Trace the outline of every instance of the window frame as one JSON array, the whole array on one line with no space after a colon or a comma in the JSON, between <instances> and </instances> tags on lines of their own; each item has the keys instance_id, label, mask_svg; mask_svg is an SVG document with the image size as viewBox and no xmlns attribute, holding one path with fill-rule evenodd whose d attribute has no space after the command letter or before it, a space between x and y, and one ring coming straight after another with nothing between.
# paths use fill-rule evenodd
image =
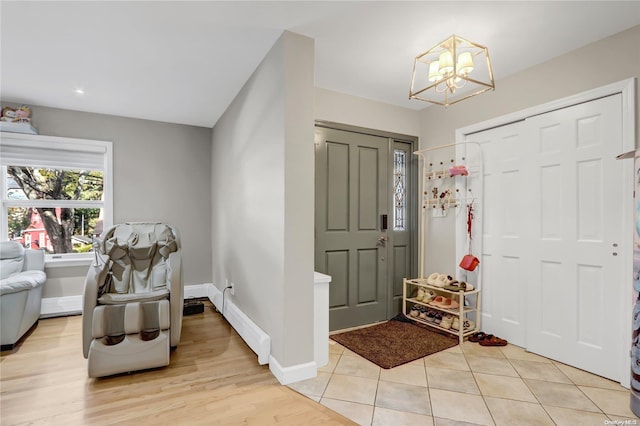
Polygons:
<instances>
[{"instance_id":1,"label":"window frame","mask_svg":"<svg viewBox=\"0 0 640 426\"><path fill-rule=\"evenodd\" d=\"M41 159L47 155L42 152L52 152L71 155L77 154L102 155L102 160L99 169L103 171L103 200L94 201L90 200L12 200L7 198L7 170L5 165L0 165L0 184L2 188L2 193L0 197L0 241L8 241L8 207L52 207L103 208L103 227L105 231L113 225L113 157L112 142L95 140L4 132L0 132L0 156L3 150L14 148L29 151L29 160L24 159L20 161L32 167L44 167L37 163L39 154ZM83 253L46 254L45 263L47 267L84 265L89 264L94 255L90 252ZM78 169L77 163L65 167Z\"/></svg>"}]
</instances>

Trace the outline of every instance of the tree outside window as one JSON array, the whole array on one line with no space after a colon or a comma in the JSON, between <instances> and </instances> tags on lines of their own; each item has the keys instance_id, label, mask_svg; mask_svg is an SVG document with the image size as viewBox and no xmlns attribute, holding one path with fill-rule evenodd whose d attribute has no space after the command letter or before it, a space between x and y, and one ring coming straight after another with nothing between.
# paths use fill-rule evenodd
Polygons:
<instances>
[{"instance_id":1,"label":"tree outside window","mask_svg":"<svg viewBox=\"0 0 640 426\"><path fill-rule=\"evenodd\" d=\"M101 234L102 222L102 205L104 186L104 176L102 171L88 170L73 170L58 168L42 168L10 165L6 167L7 179L6 197L8 206L7 216L9 239L18 240L33 247L34 244L53 253L70 253L91 251L91 237Z\"/></svg>"}]
</instances>

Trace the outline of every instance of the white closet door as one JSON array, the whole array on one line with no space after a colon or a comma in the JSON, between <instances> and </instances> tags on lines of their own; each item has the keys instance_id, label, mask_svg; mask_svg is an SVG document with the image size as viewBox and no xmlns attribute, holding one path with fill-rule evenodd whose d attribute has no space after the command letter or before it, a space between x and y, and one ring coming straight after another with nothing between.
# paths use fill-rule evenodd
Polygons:
<instances>
[{"instance_id":1,"label":"white closet door","mask_svg":"<svg viewBox=\"0 0 640 426\"><path fill-rule=\"evenodd\" d=\"M621 317L622 286L628 274L623 270L623 257L614 255L625 231L622 222L622 164L614 158L623 150L621 130L621 95L615 95L526 119L524 130L528 136L525 146L524 166L530 173L523 188L529 198L522 225L526 233L522 253L528 260L528 266L521 271L527 275L527 349L551 358L612 379L620 380L620 367L617 362L625 318Z\"/></svg>"},{"instance_id":2,"label":"white closet door","mask_svg":"<svg viewBox=\"0 0 640 426\"><path fill-rule=\"evenodd\" d=\"M482 217L478 216L476 220L482 220L483 226L481 262L479 270L482 275L482 329L501 337L516 345L525 346L526 327L525 318L527 302L526 297L528 276L522 273L524 269L522 255L524 247L522 240L522 224L524 198L527 193L521 189L528 183L523 180L524 148L525 138L522 134L524 122L520 122L468 136L467 139L481 144L484 156L484 171L483 210Z\"/></svg>"}]
</instances>

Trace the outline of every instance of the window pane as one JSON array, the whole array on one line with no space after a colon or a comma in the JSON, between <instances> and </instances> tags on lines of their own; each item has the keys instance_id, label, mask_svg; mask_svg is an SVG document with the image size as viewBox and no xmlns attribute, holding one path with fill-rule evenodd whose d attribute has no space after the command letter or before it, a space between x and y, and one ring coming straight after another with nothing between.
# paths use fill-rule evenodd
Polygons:
<instances>
[{"instance_id":1,"label":"window pane","mask_svg":"<svg viewBox=\"0 0 640 426\"><path fill-rule=\"evenodd\" d=\"M27 199L36 200L46 199L51 200L93 200L97 201L102 199L104 180L102 171L56 169L46 168L39 168L16 166L7 166L7 179L6 198L14 200L23 200Z\"/></svg>"},{"instance_id":2,"label":"window pane","mask_svg":"<svg viewBox=\"0 0 640 426\"><path fill-rule=\"evenodd\" d=\"M396 149L394 152L394 214L394 230L405 230L406 224L406 211L407 205L406 195L407 164L406 151Z\"/></svg>"},{"instance_id":3,"label":"window pane","mask_svg":"<svg viewBox=\"0 0 640 426\"><path fill-rule=\"evenodd\" d=\"M44 208L8 207L8 239L20 242L25 248L44 249L48 253L54 254L69 253L80 253L92 251L92 237L101 235L103 226L102 219L102 209L92 208Z\"/></svg>"}]
</instances>

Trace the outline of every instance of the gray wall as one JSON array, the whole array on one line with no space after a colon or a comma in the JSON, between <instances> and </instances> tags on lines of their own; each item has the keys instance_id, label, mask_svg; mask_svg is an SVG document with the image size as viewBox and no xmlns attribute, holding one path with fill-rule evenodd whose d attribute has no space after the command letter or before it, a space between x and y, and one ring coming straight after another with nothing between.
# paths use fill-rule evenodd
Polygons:
<instances>
[{"instance_id":1,"label":"gray wall","mask_svg":"<svg viewBox=\"0 0 640 426\"><path fill-rule=\"evenodd\" d=\"M113 141L114 223L129 221L164 221L178 228L182 238L184 279L186 285L211 282L210 260L211 256L211 129L205 128L36 106L32 106L33 123L41 135ZM77 267L48 269L53 279L44 288L43 297L56 297L82 294L84 275Z\"/></svg>"},{"instance_id":2,"label":"gray wall","mask_svg":"<svg viewBox=\"0 0 640 426\"><path fill-rule=\"evenodd\" d=\"M437 106L432 106L422 111L420 140L421 148L446 144L455 142L455 129L460 128L592 89L625 79L640 77L640 25L571 52L496 82L496 90L475 97L445 109ZM436 271L455 271L458 259L455 259L455 245L453 215L448 215L447 219L438 219L439 226L431 226L427 240L425 254L425 273ZM636 80L636 127L640 122L640 110L637 105L639 97L639 86ZM636 128L636 146L640 146L637 139L639 134Z\"/></svg>"},{"instance_id":3,"label":"gray wall","mask_svg":"<svg viewBox=\"0 0 640 426\"><path fill-rule=\"evenodd\" d=\"M213 283L221 291L228 281L235 285L235 296L226 293L240 309L271 337L271 355L284 367L310 362L313 358L313 227L314 205L313 94L313 40L286 31L270 51L213 129L212 175Z\"/></svg>"}]
</instances>

